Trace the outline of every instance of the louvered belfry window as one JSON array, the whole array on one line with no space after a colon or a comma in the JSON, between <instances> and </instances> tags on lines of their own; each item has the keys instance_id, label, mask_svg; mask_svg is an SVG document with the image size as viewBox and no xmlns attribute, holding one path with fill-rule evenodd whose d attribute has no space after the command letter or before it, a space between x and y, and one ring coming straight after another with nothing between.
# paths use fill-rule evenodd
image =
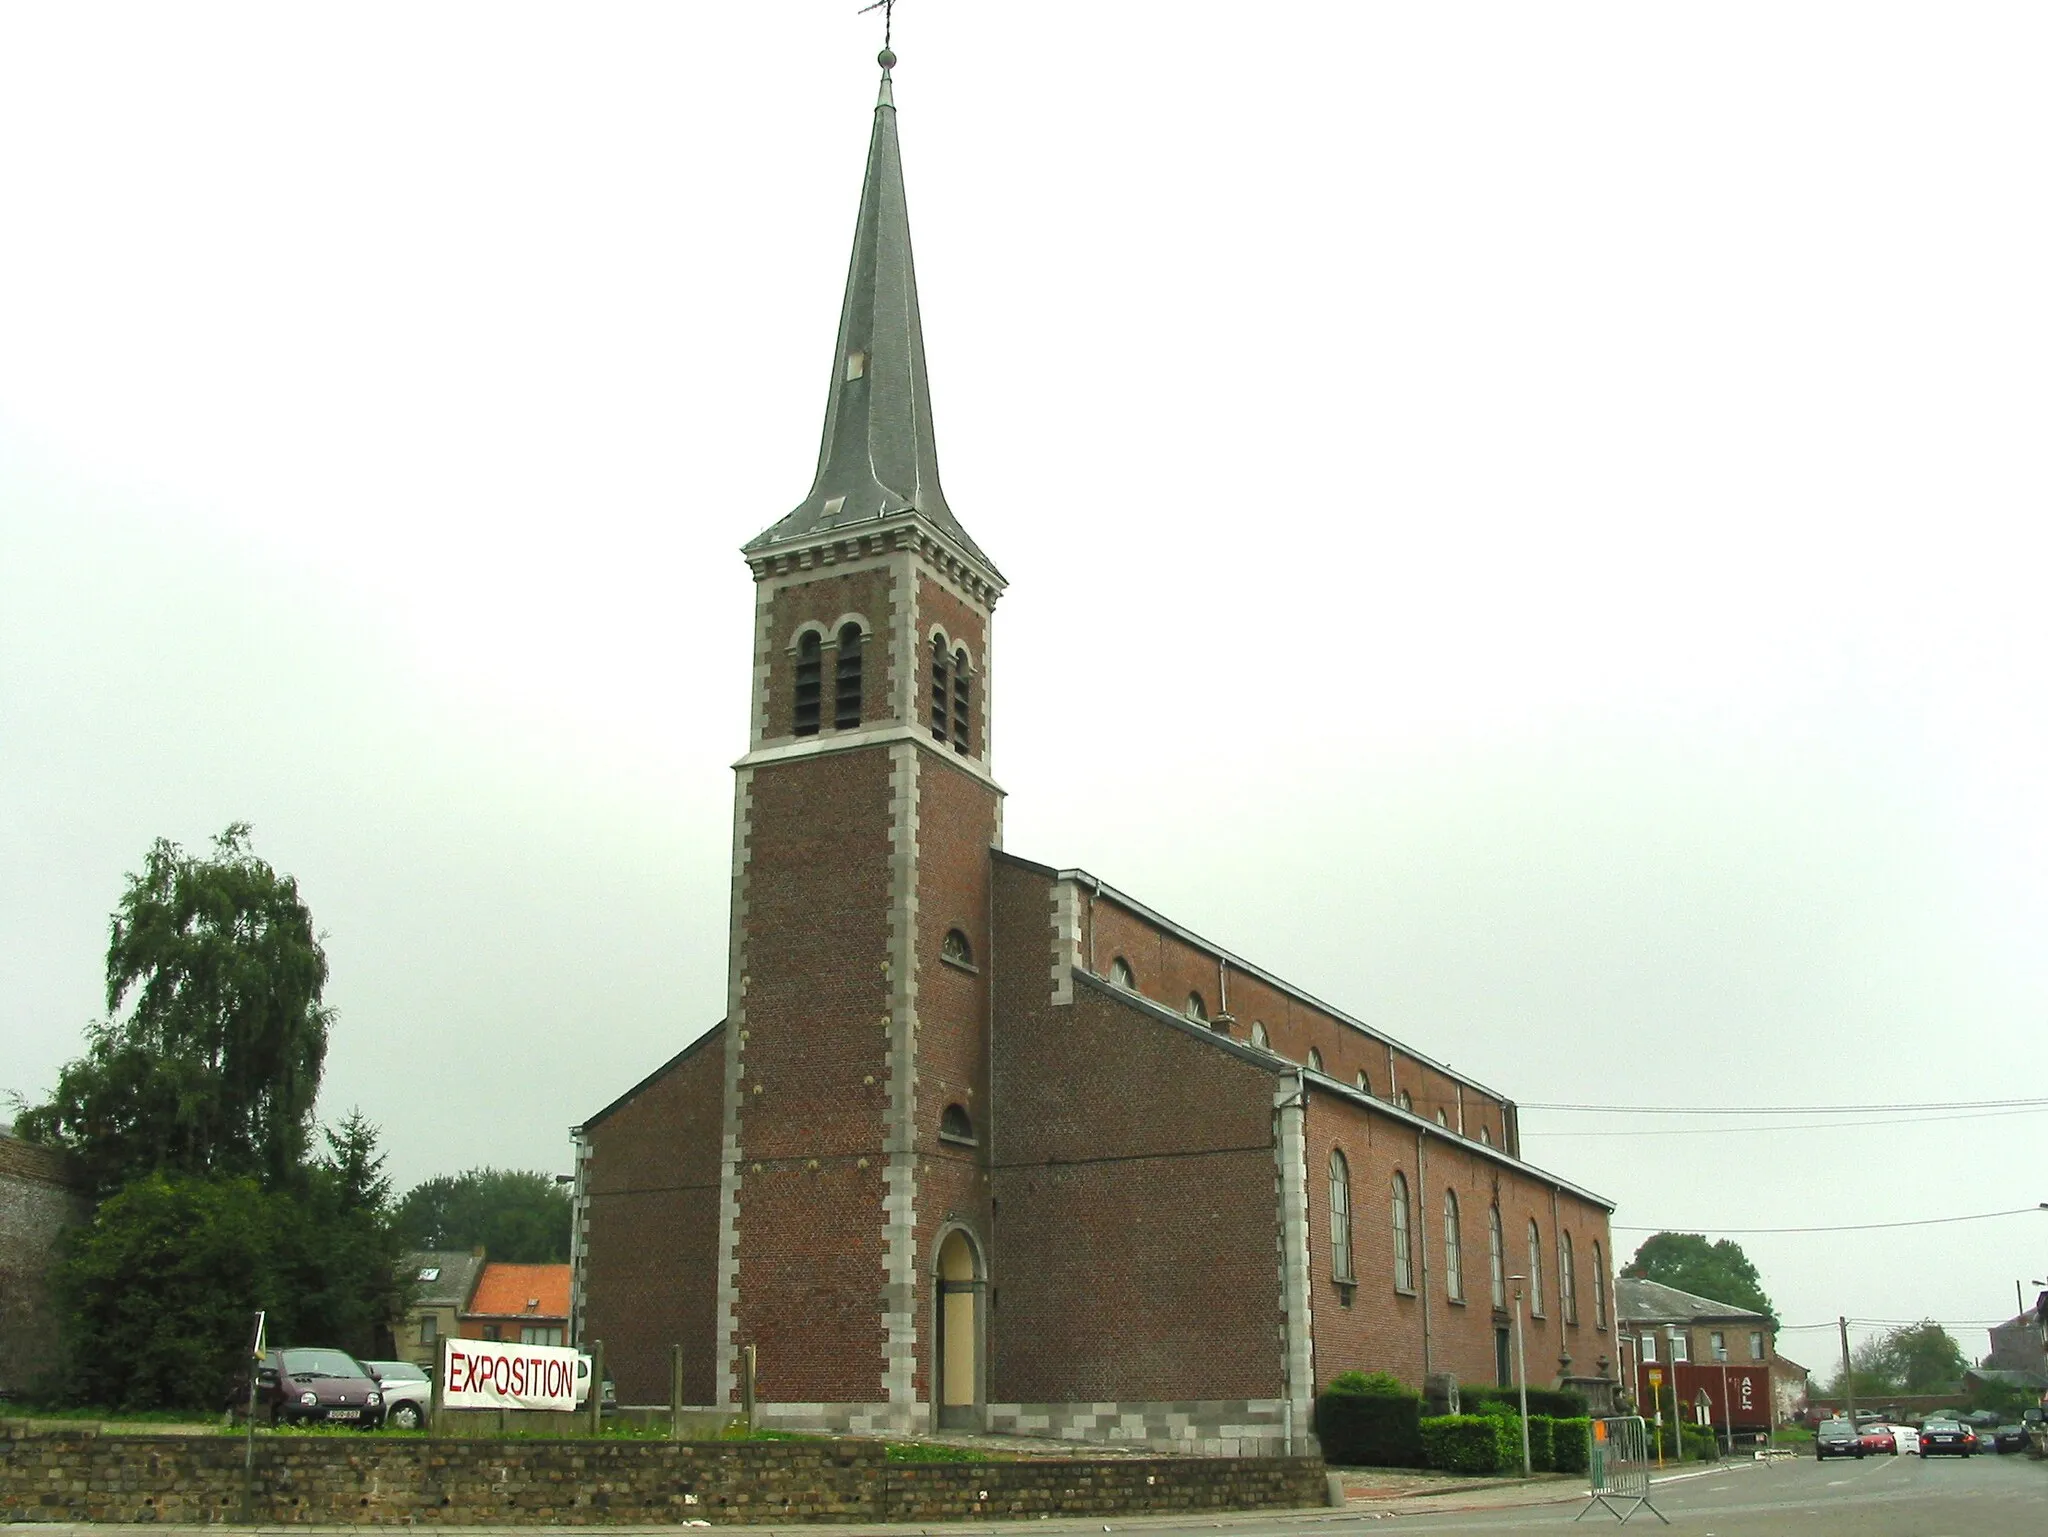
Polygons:
<instances>
[{"instance_id":1,"label":"louvered belfry window","mask_svg":"<svg viewBox=\"0 0 2048 1537\"><path fill-rule=\"evenodd\" d=\"M820 728L822 649L819 635L814 631L806 631L799 640L795 678L793 730L796 735L816 734Z\"/></svg>"},{"instance_id":2,"label":"louvered belfry window","mask_svg":"<svg viewBox=\"0 0 2048 1537\"><path fill-rule=\"evenodd\" d=\"M953 703L952 738L955 749L964 754L971 750L970 726L972 698L972 675L967 652L964 648L956 651L953 661Z\"/></svg>"},{"instance_id":3,"label":"louvered belfry window","mask_svg":"<svg viewBox=\"0 0 2048 1537\"><path fill-rule=\"evenodd\" d=\"M862 717L863 689L862 666L862 635L858 624L847 624L839 631L835 677L834 728L843 729L859 725Z\"/></svg>"},{"instance_id":4,"label":"louvered belfry window","mask_svg":"<svg viewBox=\"0 0 2048 1537\"><path fill-rule=\"evenodd\" d=\"M934 636L931 649L931 692L930 727L933 737L943 744L949 738L949 703L950 699L949 664L946 642L942 636Z\"/></svg>"}]
</instances>

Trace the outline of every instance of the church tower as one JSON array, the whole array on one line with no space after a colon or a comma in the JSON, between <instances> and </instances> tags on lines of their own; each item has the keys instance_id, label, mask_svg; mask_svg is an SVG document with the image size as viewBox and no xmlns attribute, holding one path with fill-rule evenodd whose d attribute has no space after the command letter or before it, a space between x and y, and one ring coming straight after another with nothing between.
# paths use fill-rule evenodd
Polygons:
<instances>
[{"instance_id":1,"label":"church tower","mask_svg":"<svg viewBox=\"0 0 2048 1537\"><path fill-rule=\"evenodd\" d=\"M990 618L1004 579L951 513L940 486L891 86L894 57L886 48L814 482L801 504L743 548L756 584L750 739L737 773L719 1217L717 1332L719 1402L735 1401L742 1350L757 1348L760 1419L869 1432L967 1419L984 1396L982 1296L988 1268L987 1138L991 848L999 842L1001 792L990 775Z\"/></svg>"}]
</instances>

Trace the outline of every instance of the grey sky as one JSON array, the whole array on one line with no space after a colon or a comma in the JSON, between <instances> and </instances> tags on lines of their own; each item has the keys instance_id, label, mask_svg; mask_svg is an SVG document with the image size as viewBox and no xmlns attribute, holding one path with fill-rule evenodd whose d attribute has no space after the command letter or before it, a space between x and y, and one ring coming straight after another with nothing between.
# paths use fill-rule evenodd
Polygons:
<instances>
[{"instance_id":1,"label":"grey sky","mask_svg":"<svg viewBox=\"0 0 2048 1537\"><path fill-rule=\"evenodd\" d=\"M1096 4L1082 12L913 0L898 15L898 98L944 478L952 507L1013 582L997 618L995 753L1015 852L1090 869L1200 931L1523 1100L1727 1104L1952 1100L2043 1092L2048 752L2040 578L2048 244L2038 72L2048 21L2039 5L1199 5ZM155 835L194 845L243 818L327 929L339 1015L322 1109L379 1120L400 1183L478 1163L565 1167L567 1131L719 1016L733 759L743 750L750 582L736 551L809 485L871 105L877 30L841 2L738 7L11 6L0 21L0 969L0 1086L43 1092L96 1008L107 911ZM2048 1117L1742 1136L1585 1137L1646 1123L1530 1112L1529 1155L1621 1201L1617 1223L1768 1226L1910 1219L2048 1200L2019 1160ZM1995 1319L2048 1263L2047 1215L1913 1232L1743 1239L1787 1318ZM1791 1334L1785 1349L1822 1368L1826 1336Z\"/></svg>"}]
</instances>

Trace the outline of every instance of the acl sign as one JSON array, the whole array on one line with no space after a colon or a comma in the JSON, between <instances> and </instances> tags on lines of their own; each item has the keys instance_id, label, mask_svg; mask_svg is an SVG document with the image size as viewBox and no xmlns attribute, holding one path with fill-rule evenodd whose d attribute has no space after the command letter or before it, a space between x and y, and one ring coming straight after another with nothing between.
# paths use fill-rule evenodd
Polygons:
<instances>
[{"instance_id":1,"label":"acl sign","mask_svg":"<svg viewBox=\"0 0 2048 1537\"><path fill-rule=\"evenodd\" d=\"M576 1407L580 1353L572 1348L482 1341L445 1337L440 1402L447 1409L509 1409L572 1410Z\"/></svg>"}]
</instances>

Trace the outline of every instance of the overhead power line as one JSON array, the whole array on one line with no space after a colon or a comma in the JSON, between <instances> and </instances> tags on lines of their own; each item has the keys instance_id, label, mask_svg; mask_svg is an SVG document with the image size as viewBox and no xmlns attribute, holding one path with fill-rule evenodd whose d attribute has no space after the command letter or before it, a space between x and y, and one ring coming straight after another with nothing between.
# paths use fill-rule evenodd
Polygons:
<instances>
[{"instance_id":1,"label":"overhead power line","mask_svg":"<svg viewBox=\"0 0 2048 1537\"><path fill-rule=\"evenodd\" d=\"M1644 1115L1683 1115L1884 1114L1917 1112L2005 1110L2048 1107L2048 1096L1975 1101L1876 1103L1846 1105L1678 1106L1519 1102L1521 1110Z\"/></svg>"},{"instance_id":2,"label":"overhead power line","mask_svg":"<svg viewBox=\"0 0 2048 1537\"><path fill-rule=\"evenodd\" d=\"M1912 1327L1931 1322L1945 1329L1988 1329L2008 1323L2011 1319L1973 1320L1907 1319L1880 1319L1849 1317L1844 1321L1853 1326L1876 1327ZM1833 1331L1839 1327L1839 1320L1829 1320L1822 1323L1796 1325L1780 1324L1776 1326L1775 1333Z\"/></svg>"},{"instance_id":3,"label":"overhead power line","mask_svg":"<svg viewBox=\"0 0 2048 1537\"><path fill-rule=\"evenodd\" d=\"M1669 1224L1653 1227L1610 1225L1613 1232L1667 1232L1712 1233L1744 1236L1774 1234L1830 1233L1925 1227L1983 1220L2033 1213L2048 1207L2048 1202L2041 1206L1918 1220L1837 1225L1752 1228Z\"/></svg>"},{"instance_id":4,"label":"overhead power line","mask_svg":"<svg viewBox=\"0 0 2048 1537\"><path fill-rule=\"evenodd\" d=\"M1539 1138L1635 1137L1762 1134L1814 1130L1835 1130L1882 1126L1906 1126L2048 1113L2048 1102L2039 1105L1963 1113L1884 1117L1864 1120L1728 1126L1671 1127L1663 1126L1629 1129L1571 1130L1536 1130L1525 1134Z\"/></svg>"}]
</instances>

